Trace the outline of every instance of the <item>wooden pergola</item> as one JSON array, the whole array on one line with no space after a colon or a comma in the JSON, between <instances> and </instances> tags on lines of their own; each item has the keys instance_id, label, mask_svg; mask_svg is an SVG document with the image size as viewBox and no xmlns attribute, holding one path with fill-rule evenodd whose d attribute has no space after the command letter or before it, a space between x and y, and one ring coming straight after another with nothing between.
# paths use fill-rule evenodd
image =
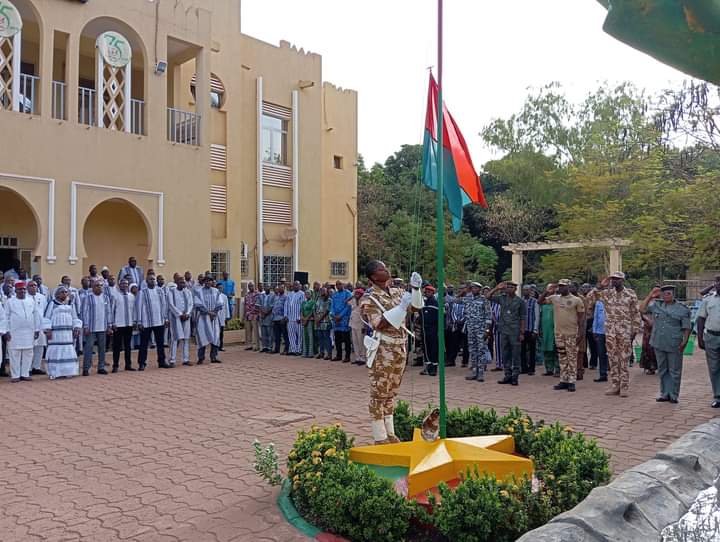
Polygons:
<instances>
[{"instance_id":1,"label":"wooden pergola","mask_svg":"<svg viewBox=\"0 0 720 542\"><path fill-rule=\"evenodd\" d=\"M597 239L595 240L590 240L571 242L546 242L512 243L503 247L504 250L512 253L512 281L519 285L523 285L523 258L524 252L535 251L560 250L605 247L609 248L609 264L608 272L613 273L618 271L622 271L622 261L621 248L632 245L632 241L624 239Z\"/></svg>"}]
</instances>

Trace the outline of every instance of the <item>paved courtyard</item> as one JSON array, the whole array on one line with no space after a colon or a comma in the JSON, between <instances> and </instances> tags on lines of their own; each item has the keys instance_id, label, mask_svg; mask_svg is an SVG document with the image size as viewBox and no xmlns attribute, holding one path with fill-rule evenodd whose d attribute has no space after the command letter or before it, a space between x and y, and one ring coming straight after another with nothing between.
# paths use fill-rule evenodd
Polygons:
<instances>
[{"instance_id":1,"label":"paved courtyard","mask_svg":"<svg viewBox=\"0 0 720 542\"><path fill-rule=\"evenodd\" d=\"M0 541L66 540L211 541L285 541L306 540L283 521L275 506L276 491L263 484L253 473L252 439L275 443L284 458L298 429L317 423L342 422L360 443L368 443L366 370L345 364L247 353L240 347L228 347L223 364L88 377L64 381L37 379L31 383L10 384L7 379L0 380L0 511ZM451 407L475 404L503 411L516 404L540 419L558 420L595 437L611 452L615 473L647 459L684 432L714 416L703 353L686 359L680 405L656 404L657 377L643 376L638 368L632 369L630 398L604 397L604 384L593 384L594 371L579 385L577 394L551 391L556 378L539 376L522 378L519 388L464 381L465 370L448 368L448 401ZM414 368L406 375L400 396L420 407L437 399L437 380L419 376Z\"/></svg>"}]
</instances>

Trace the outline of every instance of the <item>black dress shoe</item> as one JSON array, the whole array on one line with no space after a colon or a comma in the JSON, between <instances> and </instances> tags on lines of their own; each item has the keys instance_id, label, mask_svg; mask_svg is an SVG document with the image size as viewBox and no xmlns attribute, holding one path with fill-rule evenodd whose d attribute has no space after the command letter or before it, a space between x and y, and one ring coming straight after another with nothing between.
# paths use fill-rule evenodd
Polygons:
<instances>
[{"instance_id":1,"label":"black dress shoe","mask_svg":"<svg viewBox=\"0 0 720 542\"><path fill-rule=\"evenodd\" d=\"M678 399L674 398L670 398L669 401L669 402L673 404L677 404L678 403Z\"/></svg>"},{"instance_id":2,"label":"black dress shoe","mask_svg":"<svg viewBox=\"0 0 720 542\"><path fill-rule=\"evenodd\" d=\"M498 381L498 384L511 384L513 380L512 378L506 377L501 380Z\"/></svg>"},{"instance_id":3,"label":"black dress shoe","mask_svg":"<svg viewBox=\"0 0 720 542\"><path fill-rule=\"evenodd\" d=\"M127 371L136 371L136 369L130 366L126 366L124 370Z\"/></svg>"},{"instance_id":4,"label":"black dress shoe","mask_svg":"<svg viewBox=\"0 0 720 542\"><path fill-rule=\"evenodd\" d=\"M144 371L145 369L145 365L141 365L138 367L138 371Z\"/></svg>"},{"instance_id":5,"label":"black dress shoe","mask_svg":"<svg viewBox=\"0 0 720 542\"><path fill-rule=\"evenodd\" d=\"M102 375L106 375L109 373L103 368L97 370L97 374Z\"/></svg>"},{"instance_id":6,"label":"black dress shoe","mask_svg":"<svg viewBox=\"0 0 720 542\"><path fill-rule=\"evenodd\" d=\"M553 376L554 374L553 372L549 372L545 371L547 372L543 373L543 376Z\"/></svg>"},{"instance_id":7,"label":"black dress shoe","mask_svg":"<svg viewBox=\"0 0 720 542\"><path fill-rule=\"evenodd\" d=\"M114 373L118 373L119 369L117 366L113 366L111 371L114 375Z\"/></svg>"},{"instance_id":8,"label":"black dress shoe","mask_svg":"<svg viewBox=\"0 0 720 542\"><path fill-rule=\"evenodd\" d=\"M567 391L570 392L575 392L576 390L575 384L568 384Z\"/></svg>"},{"instance_id":9,"label":"black dress shoe","mask_svg":"<svg viewBox=\"0 0 720 542\"><path fill-rule=\"evenodd\" d=\"M477 380L477 377L475 375L465 376L465 380Z\"/></svg>"},{"instance_id":10,"label":"black dress shoe","mask_svg":"<svg viewBox=\"0 0 720 542\"><path fill-rule=\"evenodd\" d=\"M89 371L87 370L83 370L82 372L82 376L89 376Z\"/></svg>"},{"instance_id":11,"label":"black dress shoe","mask_svg":"<svg viewBox=\"0 0 720 542\"><path fill-rule=\"evenodd\" d=\"M667 397L663 396L656 398L656 402L667 402L671 400Z\"/></svg>"},{"instance_id":12,"label":"black dress shoe","mask_svg":"<svg viewBox=\"0 0 720 542\"><path fill-rule=\"evenodd\" d=\"M344 360L343 358L343 363L349 363L350 361L350 359L349 358L345 358Z\"/></svg>"},{"instance_id":13,"label":"black dress shoe","mask_svg":"<svg viewBox=\"0 0 720 542\"><path fill-rule=\"evenodd\" d=\"M519 384L519 382L517 378L513 378L510 383L513 386L518 386Z\"/></svg>"},{"instance_id":14,"label":"black dress shoe","mask_svg":"<svg viewBox=\"0 0 720 542\"><path fill-rule=\"evenodd\" d=\"M553 389L556 390L564 390L568 389L569 385L569 384L565 382L561 382L553 386Z\"/></svg>"},{"instance_id":15,"label":"black dress shoe","mask_svg":"<svg viewBox=\"0 0 720 542\"><path fill-rule=\"evenodd\" d=\"M31 375L45 375L46 373L44 370L40 369L32 369L30 372Z\"/></svg>"},{"instance_id":16,"label":"black dress shoe","mask_svg":"<svg viewBox=\"0 0 720 542\"><path fill-rule=\"evenodd\" d=\"M720 408L720 400L716 400L711 403L711 408Z\"/></svg>"},{"instance_id":17,"label":"black dress shoe","mask_svg":"<svg viewBox=\"0 0 720 542\"><path fill-rule=\"evenodd\" d=\"M606 382L608 381L607 377L599 377L599 378L592 380L595 382Z\"/></svg>"},{"instance_id":18,"label":"black dress shoe","mask_svg":"<svg viewBox=\"0 0 720 542\"><path fill-rule=\"evenodd\" d=\"M222 363L221 360L217 359L213 359L212 361L211 359L211 363Z\"/></svg>"},{"instance_id":19,"label":"black dress shoe","mask_svg":"<svg viewBox=\"0 0 720 542\"><path fill-rule=\"evenodd\" d=\"M197 365L202 365L204 363L204 359L200 359L197 361Z\"/></svg>"},{"instance_id":20,"label":"black dress shoe","mask_svg":"<svg viewBox=\"0 0 720 542\"><path fill-rule=\"evenodd\" d=\"M165 369L170 368L170 365L164 362L158 364L158 367L161 368Z\"/></svg>"}]
</instances>

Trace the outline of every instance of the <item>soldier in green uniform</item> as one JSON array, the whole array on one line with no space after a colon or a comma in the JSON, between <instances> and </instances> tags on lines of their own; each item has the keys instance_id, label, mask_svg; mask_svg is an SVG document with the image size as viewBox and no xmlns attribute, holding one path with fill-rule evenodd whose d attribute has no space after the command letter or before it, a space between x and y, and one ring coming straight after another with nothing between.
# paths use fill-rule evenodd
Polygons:
<instances>
[{"instance_id":1,"label":"soldier in green uniform","mask_svg":"<svg viewBox=\"0 0 720 542\"><path fill-rule=\"evenodd\" d=\"M517 386L520 367L521 344L524 339L524 335L526 312L526 305L524 300L516 295L517 284L508 281L499 283L489 292L487 297L490 301L500 304L500 316L498 322L500 342L503 354L504 368L504 378L497 383L501 384L509 384Z\"/></svg>"},{"instance_id":2,"label":"soldier in green uniform","mask_svg":"<svg viewBox=\"0 0 720 542\"><path fill-rule=\"evenodd\" d=\"M655 319L649 344L654 348L658 366L658 374L660 382L660 395L655 401L677 403L681 384L683 353L691 332L691 314L689 308L674 299L675 288L672 284L659 287L655 287L641 303L639 308L642 313L650 313L654 315Z\"/></svg>"}]
</instances>

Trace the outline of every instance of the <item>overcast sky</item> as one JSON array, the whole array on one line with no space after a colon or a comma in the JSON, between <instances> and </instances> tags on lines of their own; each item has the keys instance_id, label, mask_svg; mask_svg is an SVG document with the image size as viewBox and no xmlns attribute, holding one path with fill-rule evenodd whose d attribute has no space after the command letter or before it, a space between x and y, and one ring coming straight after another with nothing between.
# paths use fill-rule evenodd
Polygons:
<instances>
[{"instance_id":1,"label":"overcast sky","mask_svg":"<svg viewBox=\"0 0 720 542\"><path fill-rule=\"evenodd\" d=\"M483 143L477 133L494 118L504 118L519 110L530 87L539 87L554 80L562 83L571 98L579 100L605 80L612 83L628 80L651 91L680 83L686 76L615 40L601 30L606 11L594 0L445 0L444 99L468 141L477 168L495 156ZM359 91L359 151L369 164L383 161L403 144L421 143L426 102L428 67L436 64L436 0L243 0L243 33L276 44L282 39L322 55L324 80Z\"/></svg>"}]
</instances>

